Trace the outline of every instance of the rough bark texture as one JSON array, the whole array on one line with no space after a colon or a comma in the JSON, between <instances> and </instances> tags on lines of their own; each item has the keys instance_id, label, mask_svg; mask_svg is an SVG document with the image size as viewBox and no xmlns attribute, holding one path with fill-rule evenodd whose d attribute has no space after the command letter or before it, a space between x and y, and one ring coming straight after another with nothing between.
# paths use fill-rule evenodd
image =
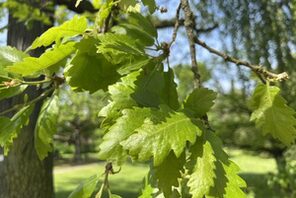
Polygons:
<instances>
[{"instance_id":1,"label":"rough bark texture","mask_svg":"<svg viewBox=\"0 0 296 198\"><path fill-rule=\"evenodd\" d=\"M7 157L5 157L3 162L0 162L0 198L50 198L54 197L53 182L52 170L53 166L53 157L51 156L43 161L40 161L37 156L34 146L34 129L40 109L41 103L35 105L35 108L30 118L30 122L27 127L23 128L20 134L15 140L11 149ZM39 22L35 22L31 29L27 29L24 24L16 21L13 17L9 16L9 24L7 42L8 45L14 46L19 49L23 50L30 46L33 40L43 32L50 27L48 27ZM22 101L22 96L18 97L15 97L0 103L0 109L6 109ZM34 98L39 95L42 91L30 86L26 92L30 98ZM30 55L37 56L41 54L42 50L35 51ZM37 0L28 0L27 2L38 6Z\"/></svg>"}]
</instances>

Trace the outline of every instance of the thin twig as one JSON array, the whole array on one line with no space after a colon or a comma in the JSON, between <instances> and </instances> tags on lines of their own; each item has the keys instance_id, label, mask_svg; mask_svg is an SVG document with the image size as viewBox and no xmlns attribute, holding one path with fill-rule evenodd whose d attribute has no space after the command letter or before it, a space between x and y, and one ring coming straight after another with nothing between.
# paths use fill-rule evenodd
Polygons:
<instances>
[{"instance_id":1,"label":"thin twig","mask_svg":"<svg viewBox=\"0 0 296 198\"><path fill-rule=\"evenodd\" d=\"M191 59L192 70L194 75L194 79L195 81L196 87L200 87L201 86L201 82L200 77L198 66L196 59L196 55L195 40L196 36L195 35L195 27L196 27L195 23L195 19L193 13L190 8L188 1L189 0L181 0L181 5L183 12L184 10L185 17L184 24L186 31L189 43Z\"/></svg>"},{"instance_id":2,"label":"thin twig","mask_svg":"<svg viewBox=\"0 0 296 198\"><path fill-rule=\"evenodd\" d=\"M176 21L174 27L172 38L171 42L169 44L169 48L170 48L172 44L176 41L177 35L178 30L180 25L179 20L180 13L181 7L181 2L178 6L178 7L176 11Z\"/></svg>"},{"instance_id":3,"label":"thin twig","mask_svg":"<svg viewBox=\"0 0 296 198\"><path fill-rule=\"evenodd\" d=\"M14 105L14 106L2 112L0 112L0 116L1 116L14 111L26 106L31 105L47 97L55 88L56 87L51 87L51 88L47 90L40 95L34 99L26 103Z\"/></svg>"},{"instance_id":4,"label":"thin twig","mask_svg":"<svg viewBox=\"0 0 296 198\"><path fill-rule=\"evenodd\" d=\"M202 41L196 37L195 38L195 43L201 46L206 49L211 53L215 54L223 58L225 61L234 63L235 64L238 66L243 66L247 67L257 74L259 78L263 81L267 80L274 81L278 81L287 80L289 77L287 73L285 72L279 74L273 73L265 69L262 65L258 65L252 64L246 61L241 60L228 55L213 48L209 46L203 41ZM261 78L263 77L264 79Z\"/></svg>"}]
</instances>

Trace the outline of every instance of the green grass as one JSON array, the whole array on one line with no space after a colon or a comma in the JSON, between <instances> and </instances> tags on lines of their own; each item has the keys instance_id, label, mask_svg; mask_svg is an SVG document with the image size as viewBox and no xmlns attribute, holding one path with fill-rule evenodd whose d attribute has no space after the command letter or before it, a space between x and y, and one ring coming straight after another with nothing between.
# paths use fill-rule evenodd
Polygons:
<instances>
[{"instance_id":1,"label":"green grass","mask_svg":"<svg viewBox=\"0 0 296 198\"><path fill-rule=\"evenodd\" d=\"M92 164L76 166L61 166L55 167L54 174L55 178L55 184L56 198L67 198L70 193L78 186L80 182L89 177L98 173L103 175L104 169L104 163L96 163ZM144 165L133 165L127 164L122 167L120 173L114 175L110 175L110 185L113 193L120 195L125 198L130 198L137 197L141 187L143 177L147 174L148 168ZM114 167L115 171L117 170L117 167Z\"/></svg>"},{"instance_id":2,"label":"green grass","mask_svg":"<svg viewBox=\"0 0 296 198\"><path fill-rule=\"evenodd\" d=\"M232 160L240 166L241 170L240 174L246 181L248 185L247 191L248 197L265 198L272 198L285 197L281 195L277 189L272 189L267 186L267 173L276 173L276 164L273 158L262 156L257 156L251 153L233 149L227 149L228 152ZM102 174L104 170L104 164L102 163L76 166L61 166L55 167L54 176L55 174L55 187L57 198L67 198L67 197L83 179L86 179L91 176L98 173ZM141 187L143 178L147 173L148 167L144 165L135 165L127 164L122 167L121 173L110 176L110 185L113 193L121 195L124 198L132 198L137 197Z\"/></svg>"}]
</instances>

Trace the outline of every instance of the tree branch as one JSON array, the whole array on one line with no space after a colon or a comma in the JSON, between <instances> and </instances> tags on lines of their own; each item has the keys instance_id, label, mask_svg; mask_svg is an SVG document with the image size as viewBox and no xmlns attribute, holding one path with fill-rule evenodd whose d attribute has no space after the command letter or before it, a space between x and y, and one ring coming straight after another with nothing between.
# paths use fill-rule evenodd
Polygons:
<instances>
[{"instance_id":1,"label":"tree branch","mask_svg":"<svg viewBox=\"0 0 296 198\"><path fill-rule=\"evenodd\" d=\"M267 70L261 65L252 64L246 61L245 61L232 57L209 46L204 42L195 37L195 43L201 46L209 51L209 52L221 57L226 61L229 62L231 62L237 65L238 66L243 66L247 67L257 74L259 77L263 77L268 80L275 81L279 81L286 80L289 78L287 73L285 72L278 74L273 73Z\"/></svg>"},{"instance_id":2,"label":"tree branch","mask_svg":"<svg viewBox=\"0 0 296 198\"><path fill-rule=\"evenodd\" d=\"M177 37L177 33L180 25L180 21L179 19L181 7L181 3L180 3L176 11L176 19L174 27L174 29L171 42L169 44L169 49L171 46L175 41Z\"/></svg>"},{"instance_id":3,"label":"tree branch","mask_svg":"<svg viewBox=\"0 0 296 198\"><path fill-rule=\"evenodd\" d=\"M191 66L194 76L196 87L200 87L201 85L201 83L199 71L197 62L196 57L195 38L196 38L195 31L196 24L195 23L195 19L193 13L190 8L188 1L189 0L181 0L181 6L185 16L184 24L189 43L190 52L191 58Z\"/></svg>"},{"instance_id":4,"label":"tree branch","mask_svg":"<svg viewBox=\"0 0 296 198\"><path fill-rule=\"evenodd\" d=\"M165 28L167 28L174 27L176 22L176 18L172 18L174 19L164 20L160 20L156 19L152 20L152 22L156 28L160 29ZM184 20L180 19L179 21L179 25L184 25Z\"/></svg>"},{"instance_id":5,"label":"tree branch","mask_svg":"<svg viewBox=\"0 0 296 198\"><path fill-rule=\"evenodd\" d=\"M157 29L168 28L174 27L176 22L176 18L172 18L174 19L164 20L155 20L157 19L152 20L152 22ZM215 23L212 26L204 28L195 28L195 31L198 33L206 33L210 32L215 29L218 28L219 25ZM184 19L179 19L179 26L183 26L184 24Z\"/></svg>"},{"instance_id":6,"label":"tree branch","mask_svg":"<svg viewBox=\"0 0 296 198\"><path fill-rule=\"evenodd\" d=\"M76 1L72 0L54 0L55 5L65 5L68 9L77 13L81 13L86 12L94 13L98 11L98 10L93 7L92 3L86 0L82 1L77 7L75 5Z\"/></svg>"}]
</instances>

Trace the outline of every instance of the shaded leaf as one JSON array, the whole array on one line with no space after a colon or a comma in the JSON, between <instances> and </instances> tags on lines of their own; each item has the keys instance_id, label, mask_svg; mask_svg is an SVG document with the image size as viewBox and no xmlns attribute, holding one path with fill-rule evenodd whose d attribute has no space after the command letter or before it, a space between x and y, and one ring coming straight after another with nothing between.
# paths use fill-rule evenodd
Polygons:
<instances>
[{"instance_id":1,"label":"shaded leaf","mask_svg":"<svg viewBox=\"0 0 296 198\"><path fill-rule=\"evenodd\" d=\"M165 197L173 197L173 191L172 187L178 187L179 185L178 179L181 178L181 172L185 163L186 159L185 158L185 153L183 153L178 159L173 152L170 152L170 153L166 158L159 166L155 167L154 166L155 172L155 177L157 178L158 182L158 186L163 192Z\"/></svg>"},{"instance_id":2,"label":"shaded leaf","mask_svg":"<svg viewBox=\"0 0 296 198\"><path fill-rule=\"evenodd\" d=\"M166 104L174 110L176 110L179 108L178 95L177 97L176 85L174 81L174 75L171 69L167 72L163 72L162 69L163 69L162 65L158 65L152 62L151 66L150 68L146 67L146 68L141 74L135 82L135 91L132 96L137 103L143 106L150 107L158 107L162 104Z\"/></svg>"},{"instance_id":3,"label":"shaded leaf","mask_svg":"<svg viewBox=\"0 0 296 198\"><path fill-rule=\"evenodd\" d=\"M100 54L94 56L87 53L82 53L78 52L73 59L70 64L65 70L65 74L67 82L74 90L78 91L82 91L86 90L92 93L100 89L106 90L108 86L115 83L119 79L119 75L116 71L116 66L110 63Z\"/></svg>"},{"instance_id":4,"label":"shaded leaf","mask_svg":"<svg viewBox=\"0 0 296 198\"><path fill-rule=\"evenodd\" d=\"M35 139L34 137L36 151L40 159L43 160L48 154L50 152L53 150L52 145L53 139L53 135L56 133L57 129L57 124L59 109L59 100L57 95L53 95L51 98L45 101L41 109L37 122L35 130Z\"/></svg>"},{"instance_id":5,"label":"shaded leaf","mask_svg":"<svg viewBox=\"0 0 296 198\"><path fill-rule=\"evenodd\" d=\"M114 64L116 64L134 59L134 56L145 56L144 48L138 44L136 40L126 35L120 34L114 34L108 33L99 37L99 38L101 42L99 46L98 44L98 53L99 53L103 54L108 61Z\"/></svg>"},{"instance_id":6,"label":"shaded leaf","mask_svg":"<svg viewBox=\"0 0 296 198\"><path fill-rule=\"evenodd\" d=\"M157 7L155 1L156 0L142 0L143 4L147 6L148 6L149 10L149 11L151 14L154 13Z\"/></svg>"},{"instance_id":7,"label":"shaded leaf","mask_svg":"<svg viewBox=\"0 0 296 198\"><path fill-rule=\"evenodd\" d=\"M19 85L21 86L9 87L0 87L0 100L6 99L12 97L21 93L27 88L27 85Z\"/></svg>"},{"instance_id":8,"label":"shaded leaf","mask_svg":"<svg viewBox=\"0 0 296 198\"><path fill-rule=\"evenodd\" d=\"M12 145L13 141L18 135L20 131L24 126L28 124L29 118L30 115L33 109L33 106L25 106L20 110L10 119L6 117L0 117L0 144L3 148L4 146L4 151L5 155L7 155L9 150L9 147Z\"/></svg>"},{"instance_id":9,"label":"shaded leaf","mask_svg":"<svg viewBox=\"0 0 296 198\"><path fill-rule=\"evenodd\" d=\"M147 33L153 38L157 38L157 30L149 19L143 16L142 14L138 13L130 13L128 19L129 24L130 24L136 27L140 27L143 31Z\"/></svg>"},{"instance_id":10,"label":"shaded leaf","mask_svg":"<svg viewBox=\"0 0 296 198\"><path fill-rule=\"evenodd\" d=\"M195 89L188 97L184 104L184 107L185 111L195 117L200 117L205 115L210 109L214 104L213 100L215 100L217 94L213 91L206 88L197 88L199 89Z\"/></svg>"}]
</instances>

